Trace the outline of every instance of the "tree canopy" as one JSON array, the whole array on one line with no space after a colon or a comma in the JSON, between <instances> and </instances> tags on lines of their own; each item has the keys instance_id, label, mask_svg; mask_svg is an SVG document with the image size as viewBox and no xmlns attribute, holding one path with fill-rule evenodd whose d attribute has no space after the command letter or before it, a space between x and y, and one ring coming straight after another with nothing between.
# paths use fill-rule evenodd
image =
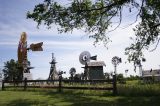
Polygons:
<instances>
[{"instance_id":1,"label":"tree canopy","mask_svg":"<svg viewBox=\"0 0 160 106\"><path fill-rule=\"evenodd\" d=\"M73 66L69 71L69 72L71 76L72 81L73 79L73 78L76 73L76 70Z\"/></svg>"},{"instance_id":2,"label":"tree canopy","mask_svg":"<svg viewBox=\"0 0 160 106\"><path fill-rule=\"evenodd\" d=\"M11 59L11 60L4 63L4 69L2 70L4 74L4 80L22 80L23 76L23 67L20 67L18 63L18 61L16 61L13 59Z\"/></svg>"},{"instance_id":3,"label":"tree canopy","mask_svg":"<svg viewBox=\"0 0 160 106\"><path fill-rule=\"evenodd\" d=\"M52 0L44 0L44 2L40 4L36 5L33 11L27 13L27 18L31 18L32 19L38 23L38 26L42 24L43 24L47 25L49 29L53 23L59 26L58 31L61 32L67 32L72 31L75 29L82 29L84 28L86 33L88 33L90 38L94 38L95 42L93 43L101 42L101 41L106 45L110 40L108 35L107 32L111 32L110 27L113 26L115 18L118 19L118 23L113 30L114 30L120 26L122 21L123 17L122 17L124 9L131 13L135 10L137 11L136 16L136 21L139 20L139 22L133 30L135 31L135 36L136 36L133 40L133 42L129 47L125 49L125 54L128 55L128 60L131 61L135 61L140 60L143 56L143 49L149 49L150 45L155 44L156 44L155 50L158 44L160 39L159 37L160 29L159 30L160 22L160 4L159 0L73 0L69 3L65 5L63 4L59 4L59 3Z\"/></svg>"}]
</instances>

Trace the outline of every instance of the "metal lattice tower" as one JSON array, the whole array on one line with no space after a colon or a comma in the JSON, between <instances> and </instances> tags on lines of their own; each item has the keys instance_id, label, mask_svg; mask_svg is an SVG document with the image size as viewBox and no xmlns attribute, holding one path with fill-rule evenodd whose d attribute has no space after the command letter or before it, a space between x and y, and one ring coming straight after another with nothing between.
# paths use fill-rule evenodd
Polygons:
<instances>
[{"instance_id":1,"label":"metal lattice tower","mask_svg":"<svg viewBox=\"0 0 160 106\"><path fill-rule=\"evenodd\" d=\"M52 59L50 63L51 64L49 76L48 80L54 80L58 78L58 74L56 68L56 62L57 64L56 59L54 56L54 53L52 53Z\"/></svg>"}]
</instances>

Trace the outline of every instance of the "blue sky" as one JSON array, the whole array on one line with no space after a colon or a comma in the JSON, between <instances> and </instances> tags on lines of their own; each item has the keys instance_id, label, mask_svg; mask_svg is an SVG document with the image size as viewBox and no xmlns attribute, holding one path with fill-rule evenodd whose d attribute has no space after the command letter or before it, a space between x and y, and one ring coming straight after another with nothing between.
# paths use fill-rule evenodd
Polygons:
<instances>
[{"instance_id":1,"label":"blue sky","mask_svg":"<svg viewBox=\"0 0 160 106\"><path fill-rule=\"evenodd\" d=\"M43 49L45 50L41 52L34 52L30 51L28 54L28 60L31 61L31 65L36 68L31 70L34 79L41 78L45 79L48 78L50 67L49 63L51 60L51 53L54 53L57 61L57 69L60 70L66 71L66 75L63 76L69 76L69 71L71 67L75 67L78 73L83 72L82 66L79 62L79 54L84 51L89 51L93 55L98 55L98 60L105 61L106 65L104 69L105 72L110 72L114 70L112 63L111 65L111 60L113 56L118 56L122 58L122 63L118 66L117 73L124 73L126 69L129 69L129 74L135 75L138 74L138 69L136 73L133 70L133 64L125 64L127 58L124 54L124 48L130 45L131 40L128 38L135 35L132 29L135 25L134 24L124 29L122 27L134 21L133 18L133 14L129 14L125 15L125 19L122 24L120 28L113 32L109 34L110 38L111 38L112 42L108 44L108 49L101 44L96 47L93 46L93 40L88 38L85 33L81 30L75 30L71 33L66 33L58 34L57 30L57 26L53 25L53 27L48 30L45 26L41 25L37 30L37 24L32 20L26 19L26 15L27 11L32 10L35 5L43 1L44 0L0 0L0 39L0 68L2 69L5 62L11 59L17 60L17 49L20 36L22 32L26 32L28 36L28 45L32 43L40 42L44 42ZM146 52L145 50L145 54L147 61L143 65L143 69L146 70L151 68L155 69L159 68L160 62L159 64L160 52L159 46L156 51L152 52ZM62 3L65 0L61 0ZM154 49L154 44L153 47Z\"/></svg>"}]
</instances>

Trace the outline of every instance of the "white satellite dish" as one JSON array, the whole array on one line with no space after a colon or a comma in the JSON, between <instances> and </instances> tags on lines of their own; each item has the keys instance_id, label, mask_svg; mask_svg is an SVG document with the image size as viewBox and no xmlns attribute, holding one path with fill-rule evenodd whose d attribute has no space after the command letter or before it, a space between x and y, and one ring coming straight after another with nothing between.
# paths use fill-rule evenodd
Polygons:
<instances>
[{"instance_id":1,"label":"white satellite dish","mask_svg":"<svg viewBox=\"0 0 160 106\"><path fill-rule=\"evenodd\" d=\"M80 54L79 59L80 63L84 65L88 62L90 62L91 55L88 51L84 51Z\"/></svg>"}]
</instances>

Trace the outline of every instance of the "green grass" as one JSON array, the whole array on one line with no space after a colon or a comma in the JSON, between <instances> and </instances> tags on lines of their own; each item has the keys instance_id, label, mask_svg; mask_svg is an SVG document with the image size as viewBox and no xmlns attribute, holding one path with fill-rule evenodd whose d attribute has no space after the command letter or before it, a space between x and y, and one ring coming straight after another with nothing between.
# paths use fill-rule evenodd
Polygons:
<instances>
[{"instance_id":1,"label":"green grass","mask_svg":"<svg viewBox=\"0 0 160 106\"><path fill-rule=\"evenodd\" d=\"M0 106L130 106L128 105L135 106L159 106L160 102L160 95L146 96L125 96L121 95L117 96L112 96L110 93L102 91L85 91L79 90L81 91L66 90L61 93L59 93L53 90L54 91L0 91Z\"/></svg>"},{"instance_id":2,"label":"green grass","mask_svg":"<svg viewBox=\"0 0 160 106\"><path fill-rule=\"evenodd\" d=\"M159 106L160 104L160 84L144 84L140 83L137 81L129 81L131 82L127 82L127 84L118 84L118 95L113 97L112 92L106 91L86 90L64 90L60 93L56 90L40 88L31 89L27 89L27 91L23 91L23 87L22 89L14 88L6 88L5 91L0 91L0 106Z\"/></svg>"},{"instance_id":3,"label":"green grass","mask_svg":"<svg viewBox=\"0 0 160 106\"><path fill-rule=\"evenodd\" d=\"M154 96L152 95L156 96L160 96L160 84L149 84L141 83L141 82L137 80L138 81L134 80L136 81L130 81L126 83L128 84L118 84L117 86L119 95L132 96L138 96L136 95L143 96Z\"/></svg>"}]
</instances>

